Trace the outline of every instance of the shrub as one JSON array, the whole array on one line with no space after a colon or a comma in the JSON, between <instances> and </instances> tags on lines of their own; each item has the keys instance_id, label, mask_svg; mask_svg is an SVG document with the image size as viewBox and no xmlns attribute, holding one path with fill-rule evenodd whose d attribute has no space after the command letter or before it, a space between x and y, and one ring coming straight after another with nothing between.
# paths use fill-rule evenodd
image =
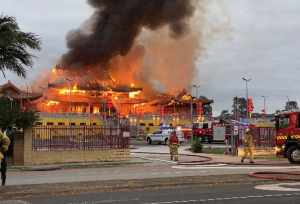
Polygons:
<instances>
[{"instance_id":1,"label":"shrub","mask_svg":"<svg viewBox=\"0 0 300 204\"><path fill-rule=\"evenodd\" d=\"M196 138L195 139L192 143L192 149L191 147L192 151L192 152L197 153L201 153L203 149L203 146L201 140L202 139Z\"/></svg>"}]
</instances>

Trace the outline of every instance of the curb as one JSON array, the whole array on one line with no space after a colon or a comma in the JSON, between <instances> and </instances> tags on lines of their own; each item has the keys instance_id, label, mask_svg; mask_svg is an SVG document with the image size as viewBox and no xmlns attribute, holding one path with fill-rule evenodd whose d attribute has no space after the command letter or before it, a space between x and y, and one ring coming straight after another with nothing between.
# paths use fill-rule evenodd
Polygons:
<instances>
[{"instance_id":1,"label":"curb","mask_svg":"<svg viewBox=\"0 0 300 204\"><path fill-rule=\"evenodd\" d=\"M142 164L151 163L146 161L145 161L142 161L138 162L124 162L98 163L84 163L80 164L72 163L60 164L56 165L34 166L11 166L7 169L11 170L30 171L52 171L66 169L86 168L98 168L102 167L104 168L120 166L125 165L131 165Z\"/></svg>"}]
</instances>

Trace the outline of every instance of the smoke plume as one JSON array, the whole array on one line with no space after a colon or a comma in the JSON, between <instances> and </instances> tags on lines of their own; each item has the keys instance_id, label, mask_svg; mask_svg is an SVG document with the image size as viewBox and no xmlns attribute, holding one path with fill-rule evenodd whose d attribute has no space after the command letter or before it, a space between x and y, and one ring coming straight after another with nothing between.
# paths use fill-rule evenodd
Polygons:
<instances>
[{"instance_id":1,"label":"smoke plume","mask_svg":"<svg viewBox=\"0 0 300 204\"><path fill-rule=\"evenodd\" d=\"M89 25L70 32L67 36L67 42L68 52L61 57L61 64L66 68L80 68L88 66L99 66L107 68L107 64L116 56L126 56L133 46L136 40L143 28L151 30L156 30L166 25L169 30L169 36L176 38L183 36L189 30L188 23L189 18L193 16L194 10L192 0L106 0L88 0L88 3L96 10L87 23ZM90 30L86 30L88 26Z\"/></svg>"}]
</instances>

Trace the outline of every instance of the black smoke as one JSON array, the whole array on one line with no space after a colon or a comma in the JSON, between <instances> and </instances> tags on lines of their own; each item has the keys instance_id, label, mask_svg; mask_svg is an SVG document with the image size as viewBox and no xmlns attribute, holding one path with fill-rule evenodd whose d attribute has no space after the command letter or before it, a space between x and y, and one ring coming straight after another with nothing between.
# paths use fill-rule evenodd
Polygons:
<instances>
[{"instance_id":1,"label":"black smoke","mask_svg":"<svg viewBox=\"0 0 300 204\"><path fill-rule=\"evenodd\" d=\"M181 36L188 31L188 19L193 15L194 9L192 4L192 0L88 0L88 3L96 10L87 23L90 24L90 29L87 33L83 28L70 32L67 37L67 42L68 52L62 56L61 63L64 67L69 68L98 65L105 65L114 57L118 55L123 56L127 54L133 45L142 28L146 28L155 30L163 26L168 26L170 30L170 36L175 38Z\"/></svg>"}]
</instances>

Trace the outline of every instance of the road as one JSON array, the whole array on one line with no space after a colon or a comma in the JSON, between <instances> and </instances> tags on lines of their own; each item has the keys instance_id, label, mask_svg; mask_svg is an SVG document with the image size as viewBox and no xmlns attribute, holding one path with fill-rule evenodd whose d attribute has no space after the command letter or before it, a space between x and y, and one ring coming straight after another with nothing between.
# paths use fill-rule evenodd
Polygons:
<instances>
[{"instance_id":1,"label":"road","mask_svg":"<svg viewBox=\"0 0 300 204\"><path fill-rule=\"evenodd\" d=\"M14 204L22 203L25 204L41 204L39 203L48 204L109 204L113 203L118 204L169 204L204 203L243 203L247 204L254 203L270 203L274 204L285 203L300 203L300 183L296 183L291 191L287 191L281 190L277 191L261 190L255 189L255 184L220 184L204 186L186 186L169 188L128 191L116 192L108 192L90 193L78 195L66 196L37 198L15 201ZM0 201L0 204L12 204L12 201Z\"/></svg>"}]
</instances>

